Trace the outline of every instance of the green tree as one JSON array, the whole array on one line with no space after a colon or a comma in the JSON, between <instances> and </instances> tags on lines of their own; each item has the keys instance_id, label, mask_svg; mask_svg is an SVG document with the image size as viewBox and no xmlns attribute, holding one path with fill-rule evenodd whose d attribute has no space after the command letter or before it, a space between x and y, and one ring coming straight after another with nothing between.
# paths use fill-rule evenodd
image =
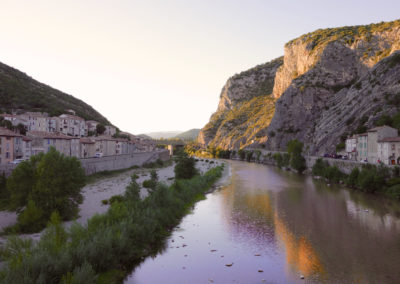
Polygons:
<instances>
[{"instance_id":1,"label":"green tree","mask_svg":"<svg viewBox=\"0 0 400 284\"><path fill-rule=\"evenodd\" d=\"M140 200L140 187L138 183L137 184L137 179L139 178L137 174L133 174L131 177L131 181L127 188L126 187L125 197L129 200L133 201Z\"/></svg>"},{"instance_id":2,"label":"green tree","mask_svg":"<svg viewBox=\"0 0 400 284\"><path fill-rule=\"evenodd\" d=\"M187 155L184 151L180 156L178 156L176 160L176 164L174 170L176 179L189 179L196 175L197 171L195 167L195 160Z\"/></svg>"},{"instance_id":3,"label":"green tree","mask_svg":"<svg viewBox=\"0 0 400 284\"><path fill-rule=\"evenodd\" d=\"M303 156L302 155L303 143L296 139L288 142L287 149L288 152L290 156L290 166L294 169L301 173L306 169L306 162Z\"/></svg>"},{"instance_id":4,"label":"green tree","mask_svg":"<svg viewBox=\"0 0 400 284\"><path fill-rule=\"evenodd\" d=\"M96 127L96 131L97 135L100 135L104 133L106 129L106 127L102 124L97 124Z\"/></svg>"},{"instance_id":5,"label":"green tree","mask_svg":"<svg viewBox=\"0 0 400 284\"><path fill-rule=\"evenodd\" d=\"M13 209L20 209L26 206L30 199L37 208L43 212L42 218L45 224L53 211L57 211L63 219L67 220L75 217L78 211L78 206L82 201L81 189L85 183L85 175L79 160L74 157L67 157L56 151L52 146L47 153L31 157L30 161L25 161L19 164L13 172L7 182L7 188L10 193L10 207Z\"/></svg>"}]
</instances>

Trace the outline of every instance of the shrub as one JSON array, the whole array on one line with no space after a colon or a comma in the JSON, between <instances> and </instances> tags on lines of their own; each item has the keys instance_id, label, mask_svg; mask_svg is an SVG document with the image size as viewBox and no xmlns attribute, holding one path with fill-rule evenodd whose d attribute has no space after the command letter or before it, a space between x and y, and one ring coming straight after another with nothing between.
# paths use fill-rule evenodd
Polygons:
<instances>
[{"instance_id":1,"label":"shrub","mask_svg":"<svg viewBox=\"0 0 400 284\"><path fill-rule=\"evenodd\" d=\"M388 195L388 196L396 199L400 199L400 184L396 184L396 185L391 186L387 189L385 194Z\"/></svg>"},{"instance_id":2,"label":"shrub","mask_svg":"<svg viewBox=\"0 0 400 284\"><path fill-rule=\"evenodd\" d=\"M119 195L115 195L113 196L109 199L109 203L112 204L118 202L122 202L124 200L123 197L124 196Z\"/></svg>"},{"instance_id":3,"label":"shrub","mask_svg":"<svg viewBox=\"0 0 400 284\"><path fill-rule=\"evenodd\" d=\"M144 187L148 189L155 189L157 184L157 182L156 182L151 179L143 181L143 185L142 183L143 187Z\"/></svg>"},{"instance_id":4,"label":"shrub","mask_svg":"<svg viewBox=\"0 0 400 284\"><path fill-rule=\"evenodd\" d=\"M318 158L312 168L312 173L313 175L318 176L325 177L325 169L330 166L328 164L328 163L323 161L321 158Z\"/></svg>"},{"instance_id":5,"label":"shrub","mask_svg":"<svg viewBox=\"0 0 400 284\"><path fill-rule=\"evenodd\" d=\"M252 159L253 155L253 151L248 151L244 152L246 153L246 158L247 162L250 162Z\"/></svg>"},{"instance_id":6,"label":"shrub","mask_svg":"<svg viewBox=\"0 0 400 284\"><path fill-rule=\"evenodd\" d=\"M244 160L246 156L246 152L242 149L240 149L239 148L238 153L240 160Z\"/></svg>"},{"instance_id":7,"label":"shrub","mask_svg":"<svg viewBox=\"0 0 400 284\"><path fill-rule=\"evenodd\" d=\"M39 231L46 225L45 221L43 218L43 211L35 205L34 201L31 199L29 199L26 208L19 214L17 227L19 232L24 233L31 233Z\"/></svg>"},{"instance_id":8,"label":"shrub","mask_svg":"<svg viewBox=\"0 0 400 284\"><path fill-rule=\"evenodd\" d=\"M197 171L195 167L195 163L194 159L190 157L185 153L184 153L178 157L174 170L176 179L189 179L193 177L197 174Z\"/></svg>"},{"instance_id":9,"label":"shrub","mask_svg":"<svg viewBox=\"0 0 400 284\"><path fill-rule=\"evenodd\" d=\"M346 185L350 187L355 187L357 183L358 177L360 172L358 168L356 167L355 169L354 167L350 174L346 180Z\"/></svg>"},{"instance_id":10,"label":"shrub","mask_svg":"<svg viewBox=\"0 0 400 284\"><path fill-rule=\"evenodd\" d=\"M107 205L109 201L107 200L109 199L105 199L101 201L103 205Z\"/></svg>"}]
</instances>

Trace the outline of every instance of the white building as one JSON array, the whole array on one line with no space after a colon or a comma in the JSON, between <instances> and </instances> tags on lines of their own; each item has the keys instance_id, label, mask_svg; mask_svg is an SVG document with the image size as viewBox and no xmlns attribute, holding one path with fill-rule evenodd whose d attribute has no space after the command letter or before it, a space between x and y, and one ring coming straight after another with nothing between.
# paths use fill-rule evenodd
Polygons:
<instances>
[{"instance_id":1,"label":"white building","mask_svg":"<svg viewBox=\"0 0 400 284\"><path fill-rule=\"evenodd\" d=\"M378 163L380 162L386 165L393 165L400 164L400 137L388 137L382 139L378 141L378 145L377 147L378 151L377 156Z\"/></svg>"},{"instance_id":2,"label":"white building","mask_svg":"<svg viewBox=\"0 0 400 284\"><path fill-rule=\"evenodd\" d=\"M355 136L353 136L346 139L346 146L345 150L349 159L352 160L356 160L357 158L357 137Z\"/></svg>"},{"instance_id":3,"label":"white building","mask_svg":"<svg viewBox=\"0 0 400 284\"><path fill-rule=\"evenodd\" d=\"M76 137L80 137L85 136L86 132L86 123L84 119L80 117L72 115L67 114L63 114L59 116L60 120L59 127L59 131L65 135L75 136Z\"/></svg>"},{"instance_id":4,"label":"white building","mask_svg":"<svg viewBox=\"0 0 400 284\"><path fill-rule=\"evenodd\" d=\"M372 129L368 130L368 148L367 152L368 157L367 158L369 163L377 163L378 161L377 155L378 151L378 141L389 137L397 137L398 135L398 130L394 128L387 126L379 126L381 127L376 127Z\"/></svg>"}]
</instances>

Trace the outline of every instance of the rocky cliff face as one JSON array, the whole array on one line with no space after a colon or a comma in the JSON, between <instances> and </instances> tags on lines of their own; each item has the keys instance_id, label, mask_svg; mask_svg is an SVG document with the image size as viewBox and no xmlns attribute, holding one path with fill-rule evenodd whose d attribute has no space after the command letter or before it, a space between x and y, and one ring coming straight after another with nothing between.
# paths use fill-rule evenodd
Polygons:
<instances>
[{"instance_id":1,"label":"rocky cliff face","mask_svg":"<svg viewBox=\"0 0 400 284\"><path fill-rule=\"evenodd\" d=\"M260 65L229 78L221 92L219 105L217 111L211 116L210 121L201 131L199 135L198 140L201 144L219 147L226 149L231 148L237 148L249 144L252 140L266 137L266 127L268 126L273 114L275 100L271 95L274 84L274 80L277 69L284 63L281 57L270 62Z\"/></svg>"},{"instance_id":2,"label":"rocky cliff face","mask_svg":"<svg viewBox=\"0 0 400 284\"><path fill-rule=\"evenodd\" d=\"M400 21L376 24L371 25L320 30L302 36L286 44L283 64L277 67L270 101L263 102L267 104L275 103L275 106L268 109L275 112L271 121L265 121L262 131L257 133L256 145L261 144L272 150L284 150L288 141L298 139L304 143L307 151L314 154L333 150L345 135L367 127L372 127L384 115L390 115L398 112L397 93L400 97L399 72L397 62L399 55L396 51L400 49ZM221 139L214 139L219 136L217 130L214 136L212 130L203 142L225 147L236 148L250 144L220 143ZM231 99L228 91L226 97L223 90L218 110L225 108L235 112L236 101ZM247 93L244 90L238 89L238 93L233 96L239 99L242 105ZM248 142L248 133L241 132L241 139ZM231 125L231 132L237 130L237 125Z\"/></svg>"}]
</instances>

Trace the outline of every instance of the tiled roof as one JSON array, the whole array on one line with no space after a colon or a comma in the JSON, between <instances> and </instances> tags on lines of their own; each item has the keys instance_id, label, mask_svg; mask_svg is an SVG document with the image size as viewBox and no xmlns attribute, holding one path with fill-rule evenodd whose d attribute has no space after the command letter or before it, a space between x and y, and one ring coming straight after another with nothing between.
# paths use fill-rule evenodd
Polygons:
<instances>
[{"instance_id":1,"label":"tiled roof","mask_svg":"<svg viewBox=\"0 0 400 284\"><path fill-rule=\"evenodd\" d=\"M60 133L53 133L41 131L29 131L28 133L27 131L27 136L32 137L39 137L49 139L64 139L69 140L74 139L78 139L80 138L68 136Z\"/></svg>"},{"instance_id":2,"label":"tiled roof","mask_svg":"<svg viewBox=\"0 0 400 284\"><path fill-rule=\"evenodd\" d=\"M392 128L392 127L385 125L377 127L367 130L369 131L367 132L375 132L381 129L386 128Z\"/></svg>"},{"instance_id":3,"label":"tiled roof","mask_svg":"<svg viewBox=\"0 0 400 284\"><path fill-rule=\"evenodd\" d=\"M22 137L22 135L16 133L6 128L2 127L0 127L0 136L16 137Z\"/></svg>"},{"instance_id":4,"label":"tiled roof","mask_svg":"<svg viewBox=\"0 0 400 284\"><path fill-rule=\"evenodd\" d=\"M386 138L381 139L377 142L400 142L400 137L388 137Z\"/></svg>"},{"instance_id":5,"label":"tiled roof","mask_svg":"<svg viewBox=\"0 0 400 284\"><path fill-rule=\"evenodd\" d=\"M67 114L63 114L58 117L62 118L66 118L78 120L84 120L84 119L78 116Z\"/></svg>"},{"instance_id":6,"label":"tiled roof","mask_svg":"<svg viewBox=\"0 0 400 284\"><path fill-rule=\"evenodd\" d=\"M87 138L81 138L80 141L80 143L85 144L94 144L95 142L94 140Z\"/></svg>"}]
</instances>

